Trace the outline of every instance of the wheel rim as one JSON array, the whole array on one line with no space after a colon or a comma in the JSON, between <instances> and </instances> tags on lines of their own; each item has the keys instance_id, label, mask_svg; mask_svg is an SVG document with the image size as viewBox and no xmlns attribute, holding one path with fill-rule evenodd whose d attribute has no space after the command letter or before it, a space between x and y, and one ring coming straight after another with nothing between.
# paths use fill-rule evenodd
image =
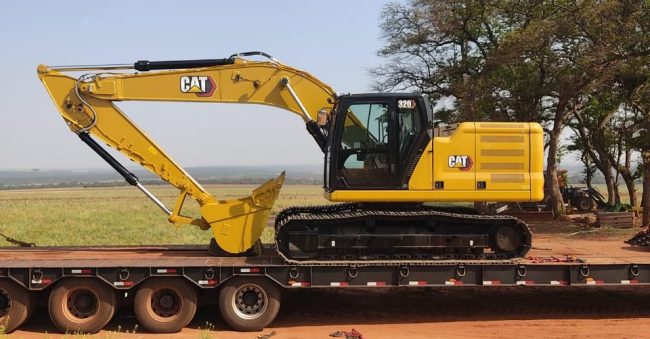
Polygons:
<instances>
[{"instance_id":1,"label":"wheel rim","mask_svg":"<svg viewBox=\"0 0 650 339\"><path fill-rule=\"evenodd\" d=\"M169 288L165 288L158 290L152 295L151 304L151 309L156 316L163 318L168 319L172 317L177 316L182 308L182 299L177 291Z\"/></svg>"},{"instance_id":2,"label":"wheel rim","mask_svg":"<svg viewBox=\"0 0 650 339\"><path fill-rule=\"evenodd\" d=\"M8 292L4 289L0 289L0 317L4 317L5 316L9 313L11 306L11 299Z\"/></svg>"},{"instance_id":3,"label":"wheel rim","mask_svg":"<svg viewBox=\"0 0 650 339\"><path fill-rule=\"evenodd\" d=\"M70 316L80 319L86 319L96 315L99 307L99 300L97 295L92 290L83 288L79 288L70 292L67 297L66 308Z\"/></svg>"},{"instance_id":4,"label":"wheel rim","mask_svg":"<svg viewBox=\"0 0 650 339\"><path fill-rule=\"evenodd\" d=\"M232 304L233 309L240 318L247 319L254 319L258 318L264 314L268 305L268 298L266 292L259 285L253 284L245 284L238 288L233 295Z\"/></svg>"}]
</instances>

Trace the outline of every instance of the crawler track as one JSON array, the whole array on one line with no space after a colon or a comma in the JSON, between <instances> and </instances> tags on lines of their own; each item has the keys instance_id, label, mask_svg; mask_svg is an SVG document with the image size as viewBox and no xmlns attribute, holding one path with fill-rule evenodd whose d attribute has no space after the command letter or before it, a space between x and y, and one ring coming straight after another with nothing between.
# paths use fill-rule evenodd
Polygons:
<instances>
[{"instance_id":1,"label":"crawler track","mask_svg":"<svg viewBox=\"0 0 650 339\"><path fill-rule=\"evenodd\" d=\"M478 215L470 209L461 207L436 207L421 205L384 205L341 204L335 205L296 207L285 209L277 215L275 224L277 248L283 256L291 260L428 260L464 260L505 259L522 257L530 250L532 236L528 226L522 221L512 216L492 216Z\"/></svg>"}]
</instances>

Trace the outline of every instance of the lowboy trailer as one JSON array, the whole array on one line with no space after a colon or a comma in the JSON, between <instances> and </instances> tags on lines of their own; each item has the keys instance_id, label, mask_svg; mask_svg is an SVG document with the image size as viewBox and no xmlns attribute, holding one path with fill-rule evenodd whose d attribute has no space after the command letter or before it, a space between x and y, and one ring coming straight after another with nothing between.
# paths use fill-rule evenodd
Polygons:
<instances>
[{"instance_id":1,"label":"lowboy trailer","mask_svg":"<svg viewBox=\"0 0 650 339\"><path fill-rule=\"evenodd\" d=\"M148 246L144 247L57 247L0 249L0 319L8 332L20 326L37 305L36 298L47 299L47 306L53 323L62 331L97 332L110 321L118 305L132 302L138 323L150 332L166 333L178 331L188 324L194 315L198 300L206 300L200 296L212 296L225 322L236 330L245 331L261 330L273 321L280 307L282 291L286 289L322 288L442 287L457 288L463 286L552 286L566 288L608 286L650 285L650 254L643 252L621 250L606 254L588 254L577 257L563 255L578 251L568 248L553 252L532 249L532 256L525 259L501 260L433 260L315 261L291 262L280 256L273 247L264 247L262 255L251 257L210 257L203 246Z\"/></svg>"}]
</instances>

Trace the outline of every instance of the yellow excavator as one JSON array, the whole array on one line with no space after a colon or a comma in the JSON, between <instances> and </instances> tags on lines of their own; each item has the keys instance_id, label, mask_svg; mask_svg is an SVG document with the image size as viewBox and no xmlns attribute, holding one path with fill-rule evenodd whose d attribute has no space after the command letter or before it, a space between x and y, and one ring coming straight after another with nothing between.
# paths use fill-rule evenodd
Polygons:
<instances>
[{"instance_id":1,"label":"yellow excavator","mask_svg":"<svg viewBox=\"0 0 650 339\"><path fill-rule=\"evenodd\" d=\"M284 180L284 174L257 187L250 196L232 200L220 200L206 190L125 115L114 103L121 101L166 101L261 104L274 106L295 113L304 120L307 130L324 153L324 190L326 199L343 204L291 207L277 214L275 224L277 250L287 260L447 259L452 258L475 259L509 258L522 256L530 249L532 236L526 224L514 217L481 215L468 208L431 206L427 202L484 201L513 202L540 201L543 197L543 131L538 123L465 122L454 126L437 126L434 122L431 104L426 95L409 93L338 94L329 86L308 73L286 65L263 52L246 52L219 59L156 61L139 61L133 64L58 66L38 65L38 75L69 128L131 184L138 188L167 214L170 223L195 225L204 230L211 229L215 240L211 246L219 253L251 256L265 227ZM180 193L173 208L168 208L139 182L138 178L106 151L96 140L100 140L178 189ZM183 214L183 203L189 196L200 204L200 216L192 217ZM180 138L187 132L179 129Z\"/></svg>"}]
</instances>

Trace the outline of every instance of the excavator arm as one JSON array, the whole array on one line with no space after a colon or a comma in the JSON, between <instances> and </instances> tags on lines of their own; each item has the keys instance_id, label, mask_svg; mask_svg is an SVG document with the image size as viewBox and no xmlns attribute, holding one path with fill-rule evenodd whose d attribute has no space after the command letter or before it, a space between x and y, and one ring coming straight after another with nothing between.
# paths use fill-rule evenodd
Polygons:
<instances>
[{"instance_id":1,"label":"excavator arm","mask_svg":"<svg viewBox=\"0 0 650 339\"><path fill-rule=\"evenodd\" d=\"M335 101L335 93L331 88L306 72L284 65L272 58L268 61L249 61L242 56L261 54L268 57L265 53L250 52L221 59L174 61L139 61L132 65L73 66L50 67L45 65L38 65L38 75L70 129L105 160L132 185L136 186L169 215L169 221L174 224L193 224L205 230L211 228L218 246L229 253L241 253L251 248L260 237L267 223L270 210L277 198L284 179L284 174L257 187L250 196L232 200L219 200L205 189L168 155L114 104L118 101L165 101L262 104L278 107L299 115L305 122L308 130L324 152L326 143L326 135L319 125L324 125ZM180 193L173 208L169 209L140 183L137 177L123 166L96 142L95 137L179 189ZM182 207L187 196L199 202L201 218L195 218L182 215ZM192 132L192 125L178 126L182 137ZM86 72L78 77L72 77L69 72Z\"/></svg>"}]
</instances>

